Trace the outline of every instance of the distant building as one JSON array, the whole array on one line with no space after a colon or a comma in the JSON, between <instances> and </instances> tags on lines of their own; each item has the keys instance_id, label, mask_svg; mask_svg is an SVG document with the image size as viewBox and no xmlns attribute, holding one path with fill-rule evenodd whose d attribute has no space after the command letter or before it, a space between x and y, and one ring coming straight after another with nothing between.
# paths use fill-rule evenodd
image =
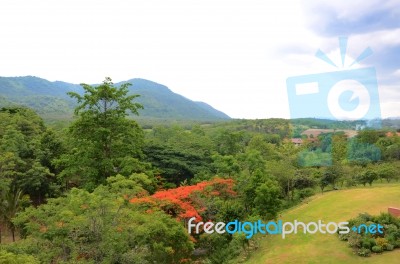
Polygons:
<instances>
[{"instance_id":1,"label":"distant building","mask_svg":"<svg viewBox=\"0 0 400 264\"><path fill-rule=\"evenodd\" d=\"M291 141L295 146L301 146L299 145L303 144L303 140L300 138L292 138Z\"/></svg>"}]
</instances>

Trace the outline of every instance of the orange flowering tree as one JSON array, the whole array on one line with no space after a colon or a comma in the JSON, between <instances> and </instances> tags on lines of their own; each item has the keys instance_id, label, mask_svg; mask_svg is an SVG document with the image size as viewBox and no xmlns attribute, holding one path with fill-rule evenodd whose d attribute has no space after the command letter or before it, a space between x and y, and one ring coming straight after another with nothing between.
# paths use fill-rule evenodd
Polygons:
<instances>
[{"instance_id":1,"label":"orange flowering tree","mask_svg":"<svg viewBox=\"0 0 400 264\"><path fill-rule=\"evenodd\" d=\"M159 191L150 196L134 198L129 201L134 204L139 204L147 208L147 212L151 212L155 208L159 208L168 214L179 220L187 220L193 217L198 221L202 221L201 213L207 210L205 200L214 197L227 198L235 196L236 194L233 190L234 181L231 179L224 179L216 178L212 180L201 182L195 185L178 187L173 189Z\"/></svg>"}]
</instances>

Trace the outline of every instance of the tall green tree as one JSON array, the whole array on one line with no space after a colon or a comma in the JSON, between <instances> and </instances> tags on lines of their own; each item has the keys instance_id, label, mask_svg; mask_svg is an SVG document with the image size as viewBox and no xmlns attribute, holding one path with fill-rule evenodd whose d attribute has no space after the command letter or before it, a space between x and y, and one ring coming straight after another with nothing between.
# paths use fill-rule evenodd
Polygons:
<instances>
[{"instance_id":1,"label":"tall green tree","mask_svg":"<svg viewBox=\"0 0 400 264\"><path fill-rule=\"evenodd\" d=\"M345 160L346 159L347 151L347 139L346 135L343 134L345 133L337 133L332 136L332 150L331 148L332 154L332 160L334 164L339 163Z\"/></svg>"},{"instance_id":2,"label":"tall green tree","mask_svg":"<svg viewBox=\"0 0 400 264\"><path fill-rule=\"evenodd\" d=\"M29 198L36 204L42 203L46 197L51 196L50 186L55 183L55 178L46 166L41 163L40 158L42 151L40 143L40 139L46 130L42 119L33 111L26 108L16 107L0 108L0 209L0 221L11 230L14 240L14 234L15 228L12 223L12 219L24 206L29 203Z\"/></svg>"},{"instance_id":3,"label":"tall green tree","mask_svg":"<svg viewBox=\"0 0 400 264\"><path fill-rule=\"evenodd\" d=\"M138 110L144 107L133 100L140 95L128 95L130 83L125 83L118 87L114 86L110 78L106 78L100 86L92 86L85 84L81 84L84 90L84 95L72 92L68 94L77 100L78 105L75 110L76 120L69 129L71 151L66 155L62 156L60 164L65 167L62 173L62 177L82 179L87 189L92 189L99 184L104 182L107 177L118 174L123 169L124 159L135 157L140 157L142 152L143 138L143 131L134 120L127 118L129 112L138 115Z\"/></svg>"}]
</instances>

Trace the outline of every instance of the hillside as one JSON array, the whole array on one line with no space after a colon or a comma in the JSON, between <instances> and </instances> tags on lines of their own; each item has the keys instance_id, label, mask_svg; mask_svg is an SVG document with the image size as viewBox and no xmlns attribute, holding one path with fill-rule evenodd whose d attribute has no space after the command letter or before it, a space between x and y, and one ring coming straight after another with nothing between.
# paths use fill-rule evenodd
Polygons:
<instances>
[{"instance_id":1,"label":"hillside","mask_svg":"<svg viewBox=\"0 0 400 264\"><path fill-rule=\"evenodd\" d=\"M55 117L60 116L71 116L75 102L68 97L67 92L73 91L81 94L84 91L80 85L57 81L53 82L33 76L26 76L24 77L0 77L0 106L13 105L23 105L32 108L42 115ZM116 87L126 82L131 83L130 89L130 93L140 95L137 101L143 105L144 109L140 111L140 116L144 117L168 119L197 120L209 120L230 119L227 115L202 102L195 102L173 92L166 86L150 81L142 79L131 79L124 82L116 83Z\"/></svg>"}]
</instances>

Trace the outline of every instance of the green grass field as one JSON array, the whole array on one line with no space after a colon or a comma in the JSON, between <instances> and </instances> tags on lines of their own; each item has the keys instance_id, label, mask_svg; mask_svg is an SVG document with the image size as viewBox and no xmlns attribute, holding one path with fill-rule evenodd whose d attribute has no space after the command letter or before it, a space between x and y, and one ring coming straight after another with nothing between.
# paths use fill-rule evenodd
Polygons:
<instances>
[{"instance_id":1,"label":"green grass field","mask_svg":"<svg viewBox=\"0 0 400 264\"><path fill-rule=\"evenodd\" d=\"M283 240L280 235L268 235L260 239L260 246L257 251L252 254L250 258L246 263L252 263L256 264L265 263L377 263L400 263L400 249L378 255L373 254L368 258L360 257L353 253L352 249L348 247L347 243L339 240L337 234L307 234L299 233L289 235ZM280 219L284 221L292 221L296 220L306 222L321 220L325 222L336 222L345 221L356 216L360 213L366 212L374 215L383 212L387 212L387 208L391 206L400 208L400 184L397 183L393 184L377 184L376 186L334 191L329 192L312 197L309 201L287 211L282 213Z\"/></svg>"}]
</instances>

